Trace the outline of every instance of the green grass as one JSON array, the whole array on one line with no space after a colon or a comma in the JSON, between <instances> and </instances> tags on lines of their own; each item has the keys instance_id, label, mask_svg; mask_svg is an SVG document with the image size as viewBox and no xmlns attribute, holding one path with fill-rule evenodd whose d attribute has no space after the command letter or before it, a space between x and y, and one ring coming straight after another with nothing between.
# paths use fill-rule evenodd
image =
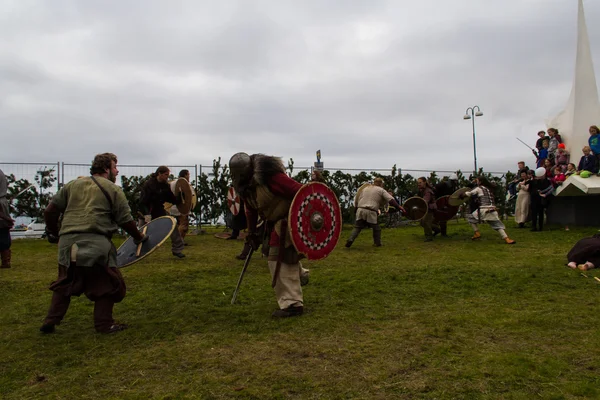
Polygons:
<instances>
[{"instance_id":1,"label":"green grass","mask_svg":"<svg viewBox=\"0 0 600 400\"><path fill-rule=\"evenodd\" d=\"M246 274L236 306L229 303L243 262L234 259L243 242L216 239L210 234L188 237L187 258L180 261L171 255L169 241L151 257L123 270L129 293L123 302L115 306L115 319L129 324L131 329L112 335L96 335L92 319L93 304L84 297L74 298L67 316L54 335L42 335L38 331L52 296L46 287L56 276L56 247L40 240L13 241L13 269L0 271L0 399L128 399L233 398L256 399L405 399L426 398L449 399L547 399L600 398L599 282L592 278L600 272L590 271L587 278L565 267L565 255L576 241L597 231L589 228L532 233L508 223L508 232L518 243L512 246L504 244L490 227L482 227L483 239L473 243L468 225L449 223L451 237L424 244L420 226L383 230L383 248L372 248L371 231L365 230L350 249L342 247L350 231L345 229L337 249L325 260L304 263L311 271L311 283L304 288L305 316L277 321L269 318L276 305L265 260L255 256Z\"/></svg>"}]
</instances>

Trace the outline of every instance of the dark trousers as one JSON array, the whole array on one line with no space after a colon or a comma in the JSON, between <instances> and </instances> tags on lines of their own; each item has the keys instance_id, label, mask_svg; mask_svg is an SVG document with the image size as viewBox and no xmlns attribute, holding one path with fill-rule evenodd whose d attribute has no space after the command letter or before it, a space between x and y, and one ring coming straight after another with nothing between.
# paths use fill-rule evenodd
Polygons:
<instances>
[{"instance_id":1,"label":"dark trousers","mask_svg":"<svg viewBox=\"0 0 600 400\"><path fill-rule=\"evenodd\" d=\"M103 298L95 300L94 304L94 325L97 332L105 332L114 324L113 313L114 301L108 298ZM50 307L47 315L44 324L50 324L57 325L61 322L69 308L71 297L55 291L53 294Z\"/></svg>"},{"instance_id":2,"label":"dark trousers","mask_svg":"<svg viewBox=\"0 0 600 400\"><path fill-rule=\"evenodd\" d=\"M540 199L532 199L530 209L530 213L532 221L532 229L536 229L543 230L544 220L544 207Z\"/></svg>"},{"instance_id":3,"label":"dark trousers","mask_svg":"<svg viewBox=\"0 0 600 400\"><path fill-rule=\"evenodd\" d=\"M44 324L59 325L68 310L72 296L80 296L83 292L89 300L94 301L94 325L97 332L105 332L115 323L112 315L114 304L121 301L125 296L126 290L125 283L120 273L116 268L100 267L78 267L72 264L69 268L59 265L58 279L49 287L53 292L51 303Z\"/></svg>"},{"instance_id":4,"label":"dark trousers","mask_svg":"<svg viewBox=\"0 0 600 400\"><path fill-rule=\"evenodd\" d=\"M372 228L373 232L373 239L375 245L381 245L381 227L377 224L371 224L364 220L357 220L355 223L354 228L347 242L353 242L358 236L363 229L368 228Z\"/></svg>"},{"instance_id":5,"label":"dark trousers","mask_svg":"<svg viewBox=\"0 0 600 400\"><path fill-rule=\"evenodd\" d=\"M438 223L440 231L443 236L446 236L447 234L447 221L439 221ZM435 221L434 222L435 224Z\"/></svg>"}]
</instances>

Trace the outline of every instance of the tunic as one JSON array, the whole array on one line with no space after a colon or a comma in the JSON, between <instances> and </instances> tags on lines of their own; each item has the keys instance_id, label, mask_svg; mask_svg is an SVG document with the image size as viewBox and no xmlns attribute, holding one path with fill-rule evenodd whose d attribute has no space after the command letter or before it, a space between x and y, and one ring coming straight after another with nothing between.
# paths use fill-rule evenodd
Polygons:
<instances>
[{"instance_id":1,"label":"tunic","mask_svg":"<svg viewBox=\"0 0 600 400\"><path fill-rule=\"evenodd\" d=\"M116 267L116 250L111 240L112 235L118 231L118 226L133 220L127 200L121 188L106 178L100 177L94 177L97 181L108 194L112 201L112 207L98 185L89 177L74 180L68 183L52 198L51 202L63 213L63 217L60 232L58 263L63 266L69 266L72 258L75 258L77 266L85 267L100 266Z\"/></svg>"},{"instance_id":2,"label":"tunic","mask_svg":"<svg viewBox=\"0 0 600 400\"><path fill-rule=\"evenodd\" d=\"M378 210L386 205L389 201L393 200L393 196L388 193L384 188L375 185L371 185L363 189L360 195L361 196L354 200L357 207L356 216L356 220L363 220L370 224L377 224Z\"/></svg>"},{"instance_id":3,"label":"tunic","mask_svg":"<svg viewBox=\"0 0 600 400\"><path fill-rule=\"evenodd\" d=\"M9 203L7 198L8 184L7 179L5 175L1 169L0 172L0 229L6 228L10 228L14 225L10 216Z\"/></svg>"},{"instance_id":4,"label":"tunic","mask_svg":"<svg viewBox=\"0 0 600 400\"><path fill-rule=\"evenodd\" d=\"M167 215L167 212L164 207L164 203L167 202L174 204L179 204L179 201L173 193L170 186L167 182L160 182L154 177L150 177L142 187L140 199L140 208L145 215L151 215L152 219Z\"/></svg>"}]
</instances>

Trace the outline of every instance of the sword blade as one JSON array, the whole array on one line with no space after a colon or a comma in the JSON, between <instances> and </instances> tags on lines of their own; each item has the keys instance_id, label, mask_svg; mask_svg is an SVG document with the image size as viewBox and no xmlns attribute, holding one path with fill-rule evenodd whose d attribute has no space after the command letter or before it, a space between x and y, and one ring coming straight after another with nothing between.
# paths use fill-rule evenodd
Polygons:
<instances>
[{"instance_id":1,"label":"sword blade","mask_svg":"<svg viewBox=\"0 0 600 400\"><path fill-rule=\"evenodd\" d=\"M515 138L527 147L532 150L534 150L534 149L525 143L525 142L518 138Z\"/></svg>"},{"instance_id":2,"label":"sword blade","mask_svg":"<svg viewBox=\"0 0 600 400\"><path fill-rule=\"evenodd\" d=\"M242 270L239 277L236 288L233 294L231 302L232 306L235 303L244 275L247 269L254 250L250 246L250 250L247 256Z\"/></svg>"}]
</instances>

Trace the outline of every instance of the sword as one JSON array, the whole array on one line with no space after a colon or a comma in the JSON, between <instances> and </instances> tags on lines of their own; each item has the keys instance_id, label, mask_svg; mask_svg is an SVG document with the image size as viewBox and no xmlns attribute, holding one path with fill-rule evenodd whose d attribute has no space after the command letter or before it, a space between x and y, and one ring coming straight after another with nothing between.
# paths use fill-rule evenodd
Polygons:
<instances>
[{"instance_id":1,"label":"sword","mask_svg":"<svg viewBox=\"0 0 600 400\"><path fill-rule=\"evenodd\" d=\"M11 199L11 201L16 198L23 194L26 191L34 186L32 183L31 185L30 185L26 188L22 190L14 196Z\"/></svg>"},{"instance_id":2,"label":"sword","mask_svg":"<svg viewBox=\"0 0 600 400\"><path fill-rule=\"evenodd\" d=\"M534 149L528 145L523 141L517 137L516 139L526 146L527 147L533 151L534 151Z\"/></svg>"},{"instance_id":3,"label":"sword","mask_svg":"<svg viewBox=\"0 0 600 400\"><path fill-rule=\"evenodd\" d=\"M235 302L245 273L248 267L251 258L254 251L254 249L250 245L250 249L245 261L244 265L238 280L237 285L232 297L231 304L233 305Z\"/></svg>"}]
</instances>

